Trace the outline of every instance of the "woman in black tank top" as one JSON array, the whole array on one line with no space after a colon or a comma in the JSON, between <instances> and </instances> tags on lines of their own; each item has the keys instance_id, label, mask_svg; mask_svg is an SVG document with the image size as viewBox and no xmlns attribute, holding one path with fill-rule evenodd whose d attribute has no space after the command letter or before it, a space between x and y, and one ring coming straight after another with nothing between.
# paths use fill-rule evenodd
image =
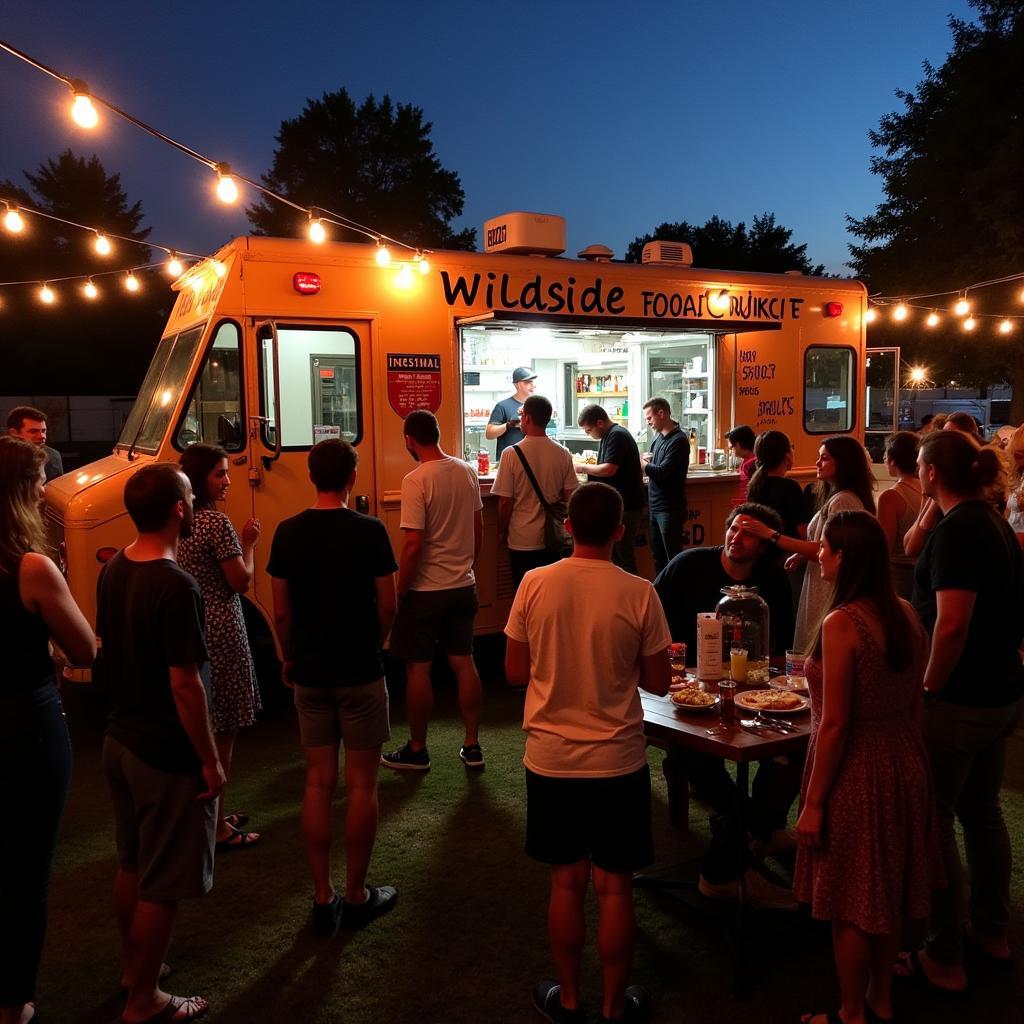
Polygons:
<instances>
[{"instance_id":1,"label":"woman in black tank top","mask_svg":"<svg viewBox=\"0 0 1024 1024\"><path fill-rule=\"evenodd\" d=\"M90 664L95 655L95 636L71 597L67 584L45 552L45 538L40 508L45 480L45 449L16 438L0 436L0 648L4 655L4 671L0 677L0 802L9 821L18 822L18 841L0 847L0 1021L22 1021L30 1011L46 926L46 904L50 870L71 774L71 749L48 643L51 635L75 664Z\"/></svg>"}]
</instances>

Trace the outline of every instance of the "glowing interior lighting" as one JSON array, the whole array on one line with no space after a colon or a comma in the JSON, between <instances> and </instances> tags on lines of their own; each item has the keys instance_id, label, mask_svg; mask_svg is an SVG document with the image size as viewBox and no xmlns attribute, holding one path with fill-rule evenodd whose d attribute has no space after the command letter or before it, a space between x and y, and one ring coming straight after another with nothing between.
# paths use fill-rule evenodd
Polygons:
<instances>
[{"instance_id":1,"label":"glowing interior lighting","mask_svg":"<svg viewBox=\"0 0 1024 1024\"><path fill-rule=\"evenodd\" d=\"M99 254L105 256L109 255L112 250L112 246L108 237L97 231L94 243L95 251Z\"/></svg>"},{"instance_id":2,"label":"glowing interior lighting","mask_svg":"<svg viewBox=\"0 0 1024 1024\"><path fill-rule=\"evenodd\" d=\"M166 406L171 402L172 396L172 392L170 389L166 389L161 393L160 402L161 400L161 405Z\"/></svg>"},{"instance_id":3,"label":"glowing interior lighting","mask_svg":"<svg viewBox=\"0 0 1024 1024\"><path fill-rule=\"evenodd\" d=\"M413 275L409 264L403 264L399 270L395 278L395 285L401 288L406 288L410 287L413 281Z\"/></svg>"},{"instance_id":4,"label":"glowing interior lighting","mask_svg":"<svg viewBox=\"0 0 1024 1024\"><path fill-rule=\"evenodd\" d=\"M326 231L320 219L321 218L312 218L309 223L308 234L310 241L316 244L322 244L326 239Z\"/></svg>"},{"instance_id":5,"label":"glowing interior lighting","mask_svg":"<svg viewBox=\"0 0 1024 1024\"><path fill-rule=\"evenodd\" d=\"M1000 322L998 329L1001 334L1009 334L1013 329L1013 325L1012 321L1008 319L1005 319Z\"/></svg>"},{"instance_id":6,"label":"glowing interior lighting","mask_svg":"<svg viewBox=\"0 0 1024 1024\"><path fill-rule=\"evenodd\" d=\"M893 319L897 321L905 321L908 315L908 308L902 302L895 307L893 314Z\"/></svg>"},{"instance_id":7,"label":"glowing interior lighting","mask_svg":"<svg viewBox=\"0 0 1024 1024\"><path fill-rule=\"evenodd\" d=\"M966 316L970 311L970 304L965 297L961 297L955 304L953 308L954 313L959 316Z\"/></svg>"},{"instance_id":8,"label":"glowing interior lighting","mask_svg":"<svg viewBox=\"0 0 1024 1024\"><path fill-rule=\"evenodd\" d=\"M6 213L4 217L4 226L10 233L20 233L24 228L24 220L16 206L12 206L8 204Z\"/></svg>"},{"instance_id":9,"label":"glowing interior lighting","mask_svg":"<svg viewBox=\"0 0 1024 1024\"><path fill-rule=\"evenodd\" d=\"M217 278L223 278L227 272L225 264L223 262L215 260L211 264L214 272Z\"/></svg>"},{"instance_id":10,"label":"glowing interior lighting","mask_svg":"<svg viewBox=\"0 0 1024 1024\"><path fill-rule=\"evenodd\" d=\"M127 290L132 293L138 292L140 288L140 283L133 273L129 272L124 283Z\"/></svg>"},{"instance_id":11,"label":"glowing interior lighting","mask_svg":"<svg viewBox=\"0 0 1024 1024\"><path fill-rule=\"evenodd\" d=\"M972 316L963 321L963 326L964 330L969 331L973 331L977 324L975 318Z\"/></svg>"},{"instance_id":12,"label":"glowing interior lighting","mask_svg":"<svg viewBox=\"0 0 1024 1024\"><path fill-rule=\"evenodd\" d=\"M169 274L175 278L180 277L183 272L183 264L173 251L169 255L169 259L166 266Z\"/></svg>"},{"instance_id":13,"label":"glowing interior lighting","mask_svg":"<svg viewBox=\"0 0 1024 1024\"><path fill-rule=\"evenodd\" d=\"M83 292L86 297L91 300L95 300L99 295L99 290L90 278L83 287Z\"/></svg>"},{"instance_id":14,"label":"glowing interior lighting","mask_svg":"<svg viewBox=\"0 0 1024 1024\"><path fill-rule=\"evenodd\" d=\"M378 247L375 256L376 261L379 266L385 267L389 265L391 261L391 255L386 245L382 243L378 243Z\"/></svg>"},{"instance_id":15,"label":"glowing interior lighting","mask_svg":"<svg viewBox=\"0 0 1024 1024\"><path fill-rule=\"evenodd\" d=\"M92 129L98 124L98 114L88 93L83 91L76 91L71 109L71 117L81 128Z\"/></svg>"},{"instance_id":16,"label":"glowing interior lighting","mask_svg":"<svg viewBox=\"0 0 1024 1024\"><path fill-rule=\"evenodd\" d=\"M933 310L926 319L926 325L929 327L935 327L940 321L939 316Z\"/></svg>"},{"instance_id":17,"label":"glowing interior lighting","mask_svg":"<svg viewBox=\"0 0 1024 1024\"><path fill-rule=\"evenodd\" d=\"M873 308L869 308L865 314L865 323L871 323L875 321L877 317L877 311Z\"/></svg>"},{"instance_id":18,"label":"glowing interior lighting","mask_svg":"<svg viewBox=\"0 0 1024 1024\"><path fill-rule=\"evenodd\" d=\"M224 203L229 204L236 202L239 196L239 190L227 164L217 164L218 180L216 190L218 198Z\"/></svg>"},{"instance_id":19,"label":"glowing interior lighting","mask_svg":"<svg viewBox=\"0 0 1024 1024\"><path fill-rule=\"evenodd\" d=\"M39 291L39 299L45 304L50 305L54 303L56 299L56 296L52 289L46 284L44 284Z\"/></svg>"}]
</instances>

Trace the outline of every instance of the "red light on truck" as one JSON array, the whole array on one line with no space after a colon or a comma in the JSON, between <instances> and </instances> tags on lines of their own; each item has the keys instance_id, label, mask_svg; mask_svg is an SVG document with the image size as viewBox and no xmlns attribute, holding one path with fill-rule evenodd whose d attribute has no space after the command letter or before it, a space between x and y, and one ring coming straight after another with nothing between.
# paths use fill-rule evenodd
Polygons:
<instances>
[{"instance_id":1,"label":"red light on truck","mask_svg":"<svg viewBox=\"0 0 1024 1024\"><path fill-rule=\"evenodd\" d=\"M318 293L321 288L321 279L318 274L310 272L296 272L293 277L293 284L294 288L299 294L306 295L313 295Z\"/></svg>"},{"instance_id":2,"label":"red light on truck","mask_svg":"<svg viewBox=\"0 0 1024 1024\"><path fill-rule=\"evenodd\" d=\"M824 307L824 314L826 318L833 318L841 316L843 313L843 304L839 302L827 302Z\"/></svg>"},{"instance_id":3,"label":"red light on truck","mask_svg":"<svg viewBox=\"0 0 1024 1024\"><path fill-rule=\"evenodd\" d=\"M117 552L117 548L108 546L99 548L96 552L96 557L97 561L103 564L109 561Z\"/></svg>"}]
</instances>

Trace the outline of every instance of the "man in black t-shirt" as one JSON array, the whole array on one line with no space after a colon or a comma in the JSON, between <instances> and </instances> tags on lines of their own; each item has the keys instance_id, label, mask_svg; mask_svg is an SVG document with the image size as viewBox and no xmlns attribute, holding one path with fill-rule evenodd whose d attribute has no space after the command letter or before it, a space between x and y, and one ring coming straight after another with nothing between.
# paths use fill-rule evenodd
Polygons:
<instances>
[{"instance_id":1,"label":"man in black t-shirt","mask_svg":"<svg viewBox=\"0 0 1024 1024\"><path fill-rule=\"evenodd\" d=\"M382 521L347 508L356 477L357 451L345 441L330 438L313 447L308 458L309 475L317 494L312 507L279 524L274 536L267 570L272 579L275 625L283 657L282 679L293 691L307 767L302 818L306 854L314 880L312 923L317 934L333 935L338 926L358 929L393 906L398 896L394 886L366 887L366 878L378 821L377 778L382 746L390 736L382 647L391 629L396 610L395 561L388 535ZM331 803L337 783L340 745L345 744L346 817L345 821L346 879L344 900L334 889L331 874Z\"/></svg>"},{"instance_id":2,"label":"man in black t-shirt","mask_svg":"<svg viewBox=\"0 0 1024 1024\"><path fill-rule=\"evenodd\" d=\"M623 500L623 537L613 546L612 559L615 564L636 575L635 537L642 518L646 498L644 490L642 470L638 448L635 440L626 428L611 421L603 407L589 404L579 413L578 424L589 437L600 442L596 465L582 466L590 481L599 480L616 488Z\"/></svg>"},{"instance_id":3,"label":"man in black t-shirt","mask_svg":"<svg viewBox=\"0 0 1024 1024\"><path fill-rule=\"evenodd\" d=\"M207 699L209 669L202 598L196 581L176 564L178 539L189 535L192 523L192 492L188 479L176 464L160 463L143 467L125 484L124 503L138 533L136 540L114 556L100 574L97 599L97 631L102 643L102 666L108 683L111 708L103 749L103 767L114 806L119 867L115 887L115 908L125 950L122 984L128 992L124 1016L132 1020L175 1019L205 1014L207 1002L200 997L181 998L160 990L160 967L169 943L179 899L205 895L212 887L217 798L225 781L210 723Z\"/></svg>"}]
</instances>

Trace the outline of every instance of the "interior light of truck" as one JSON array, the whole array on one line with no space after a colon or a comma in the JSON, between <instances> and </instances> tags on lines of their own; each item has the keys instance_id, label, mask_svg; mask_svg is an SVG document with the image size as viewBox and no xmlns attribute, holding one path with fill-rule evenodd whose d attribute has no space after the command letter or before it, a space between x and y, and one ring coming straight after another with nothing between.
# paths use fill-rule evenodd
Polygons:
<instances>
[{"instance_id":1,"label":"interior light of truck","mask_svg":"<svg viewBox=\"0 0 1024 1024\"><path fill-rule=\"evenodd\" d=\"M223 203L230 204L236 202L239 196L239 190L230 169L228 163L218 163L215 168L218 174L218 182L216 188L217 196Z\"/></svg>"},{"instance_id":2,"label":"interior light of truck","mask_svg":"<svg viewBox=\"0 0 1024 1024\"><path fill-rule=\"evenodd\" d=\"M866 323L871 323L875 321L877 317L877 313L875 309L870 308L866 311L864 319Z\"/></svg>"},{"instance_id":3,"label":"interior light of truck","mask_svg":"<svg viewBox=\"0 0 1024 1024\"><path fill-rule=\"evenodd\" d=\"M1013 323L1008 319L1003 319L999 325L999 332L1003 334L1009 334L1013 329Z\"/></svg>"},{"instance_id":4,"label":"interior light of truck","mask_svg":"<svg viewBox=\"0 0 1024 1024\"><path fill-rule=\"evenodd\" d=\"M388 266L391 261L391 254L384 242L378 241L377 250L375 256L376 261L379 266L384 267Z\"/></svg>"},{"instance_id":5,"label":"interior light of truck","mask_svg":"<svg viewBox=\"0 0 1024 1024\"><path fill-rule=\"evenodd\" d=\"M834 318L842 316L844 307L842 303L833 301L825 303L824 310L824 316L827 318Z\"/></svg>"},{"instance_id":6,"label":"interior light of truck","mask_svg":"<svg viewBox=\"0 0 1024 1024\"><path fill-rule=\"evenodd\" d=\"M94 243L94 248L97 253L104 256L109 255L112 250L112 246L108 237L97 231Z\"/></svg>"},{"instance_id":7,"label":"interior light of truck","mask_svg":"<svg viewBox=\"0 0 1024 1024\"><path fill-rule=\"evenodd\" d=\"M105 563L111 559L116 554L118 549L114 547L104 546L96 550L96 558L98 562Z\"/></svg>"},{"instance_id":8,"label":"interior light of truck","mask_svg":"<svg viewBox=\"0 0 1024 1024\"><path fill-rule=\"evenodd\" d=\"M87 87L83 81L75 79L71 84L74 95L71 111L72 119L81 127L88 129L94 128L97 124L99 119Z\"/></svg>"},{"instance_id":9,"label":"interior light of truck","mask_svg":"<svg viewBox=\"0 0 1024 1024\"><path fill-rule=\"evenodd\" d=\"M311 272L298 272L293 275L293 287L299 293L305 295L313 295L318 293L321 288L321 280L318 274Z\"/></svg>"},{"instance_id":10,"label":"interior light of truck","mask_svg":"<svg viewBox=\"0 0 1024 1024\"><path fill-rule=\"evenodd\" d=\"M400 288L407 288L411 286L413 282L413 275L410 266L406 263L401 266L395 277L395 285Z\"/></svg>"},{"instance_id":11,"label":"interior light of truck","mask_svg":"<svg viewBox=\"0 0 1024 1024\"><path fill-rule=\"evenodd\" d=\"M211 265L217 278L223 278L226 274L227 271L224 263L215 259Z\"/></svg>"},{"instance_id":12,"label":"interior light of truck","mask_svg":"<svg viewBox=\"0 0 1024 1024\"><path fill-rule=\"evenodd\" d=\"M962 296L955 304L953 308L954 313L959 316L966 316L970 311L970 303L967 301L966 296Z\"/></svg>"},{"instance_id":13,"label":"interior light of truck","mask_svg":"<svg viewBox=\"0 0 1024 1024\"><path fill-rule=\"evenodd\" d=\"M24 228L24 221L17 207L7 203L6 205L7 209L4 218L4 225L7 230L12 233L20 233Z\"/></svg>"},{"instance_id":14,"label":"interior light of truck","mask_svg":"<svg viewBox=\"0 0 1024 1024\"><path fill-rule=\"evenodd\" d=\"M180 277L183 272L183 265L176 253L172 250L169 254L169 259L166 266L169 274L175 278Z\"/></svg>"},{"instance_id":15,"label":"interior light of truck","mask_svg":"<svg viewBox=\"0 0 1024 1024\"><path fill-rule=\"evenodd\" d=\"M963 321L963 326L964 330L969 331L973 331L976 326L976 321L973 316L969 316L966 320Z\"/></svg>"},{"instance_id":16,"label":"interior light of truck","mask_svg":"<svg viewBox=\"0 0 1024 1024\"><path fill-rule=\"evenodd\" d=\"M166 389L161 393L160 400L162 406L166 406L170 403L172 396L172 392L170 389Z\"/></svg>"},{"instance_id":17,"label":"interior light of truck","mask_svg":"<svg viewBox=\"0 0 1024 1024\"><path fill-rule=\"evenodd\" d=\"M83 287L83 292L86 297L91 300L95 300L99 295L99 291L91 278L90 278Z\"/></svg>"},{"instance_id":18,"label":"interior light of truck","mask_svg":"<svg viewBox=\"0 0 1024 1024\"><path fill-rule=\"evenodd\" d=\"M308 229L308 236L311 241L316 244L322 244L326 239L326 231L322 223L320 218L313 218L311 214Z\"/></svg>"},{"instance_id":19,"label":"interior light of truck","mask_svg":"<svg viewBox=\"0 0 1024 1024\"><path fill-rule=\"evenodd\" d=\"M39 298L44 304L51 305L56 301L56 296L55 294L48 284L43 284L39 292Z\"/></svg>"},{"instance_id":20,"label":"interior light of truck","mask_svg":"<svg viewBox=\"0 0 1024 1024\"><path fill-rule=\"evenodd\" d=\"M908 308L902 302L893 309L893 319L897 321L903 321L907 319L908 313Z\"/></svg>"},{"instance_id":21,"label":"interior light of truck","mask_svg":"<svg viewBox=\"0 0 1024 1024\"><path fill-rule=\"evenodd\" d=\"M932 311L926 319L925 323L929 327L935 327L940 322L940 318L935 311Z\"/></svg>"},{"instance_id":22,"label":"interior light of truck","mask_svg":"<svg viewBox=\"0 0 1024 1024\"><path fill-rule=\"evenodd\" d=\"M125 287L129 292L134 293L138 292L140 289L140 283L133 273L129 271L124 282Z\"/></svg>"}]
</instances>

